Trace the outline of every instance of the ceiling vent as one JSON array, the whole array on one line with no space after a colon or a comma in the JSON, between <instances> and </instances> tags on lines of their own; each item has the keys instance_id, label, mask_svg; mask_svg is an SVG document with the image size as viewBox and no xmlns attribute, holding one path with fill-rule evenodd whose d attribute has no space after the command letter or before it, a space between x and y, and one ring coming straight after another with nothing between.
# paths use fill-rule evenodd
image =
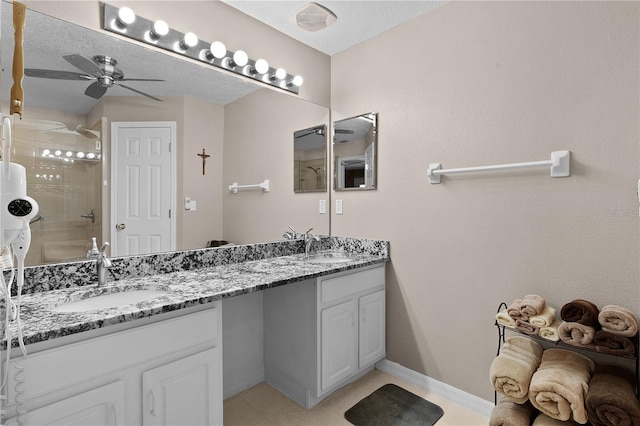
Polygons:
<instances>
[{"instance_id":1,"label":"ceiling vent","mask_svg":"<svg viewBox=\"0 0 640 426\"><path fill-rule=\"evenodd\" d=\"M335 14L328 9L316 3L309 3L300 9L295 16L295 20L298 27L307 31L313 32L321 30L332 24L337 18Z\"/></svg>"}]
</instances>

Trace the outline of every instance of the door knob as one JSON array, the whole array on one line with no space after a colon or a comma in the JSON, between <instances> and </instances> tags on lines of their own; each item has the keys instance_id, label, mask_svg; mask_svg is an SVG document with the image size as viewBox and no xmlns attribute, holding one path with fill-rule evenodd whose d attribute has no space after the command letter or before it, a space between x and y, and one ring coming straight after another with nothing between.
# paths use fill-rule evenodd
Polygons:
<instances>
[{"instance_id":1,"label":"door knob","mask_svg":"<svg viewBox=\"0 0 640 426\"><path fill-rule=\"evenodd\" d=\"M120 231L125 229L126 227L127 226L123 223L121 223L116 225L116 230Z\"/></svg>"}]
</instances>

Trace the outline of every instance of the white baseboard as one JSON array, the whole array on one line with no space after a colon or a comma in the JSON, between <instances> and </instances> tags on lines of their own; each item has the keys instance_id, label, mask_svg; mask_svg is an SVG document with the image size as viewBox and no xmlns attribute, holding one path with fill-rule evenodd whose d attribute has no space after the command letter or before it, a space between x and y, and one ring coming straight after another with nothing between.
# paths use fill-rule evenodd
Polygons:
<instances>
[{"instance_id":1,"label":"white baseboard","mask_svg":"<svg viewBox=\"0 0 640 426\"><path fill-rule=\"evenodd\" d=\"M242 374L241 377L235 376L239 379L233 381L229 380L224 382L223 397L225 399L229 397L233 396L239 393L256 385L265 381L265 372L263 367L259 369L254 371L246 374Z\"/></svg>"},{"instance_id":2,"label":"white baseboard","mask_svg":"<svg viewBox=\"0 0 640 426\"><path fill-rule=\"evenodd\" d=\"M405 381L444 398L450 401L469 409L485 416L490 417L494 404L490 402L449 385L407 368L401 365L386 359L383 359L376 364L376 368L381 371L399 379Z\"/></svg>"}]
</instances>

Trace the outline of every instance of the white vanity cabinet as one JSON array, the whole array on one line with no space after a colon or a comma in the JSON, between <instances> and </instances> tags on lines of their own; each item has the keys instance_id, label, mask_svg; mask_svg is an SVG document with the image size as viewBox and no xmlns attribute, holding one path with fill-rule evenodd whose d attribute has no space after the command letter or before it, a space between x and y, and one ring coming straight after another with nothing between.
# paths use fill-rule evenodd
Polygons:
<instances>
[{"instance_id":1,"label":"white vanity cabinet","mask_svg":"<svg viewBox=\"0 0 640 426\"><path fill-rule=\"evenodd\" d=\"M65 425L222 425L222 342L220 301L211 304L209 309L161 320L162 315L113 326L117 331L121 325L127 329L81 341L28 354L27 358L17 357L10 360L7 403L2 405L7 411L7 424L16 424L16 401L24 401L21 407L27 411L26 425L54 424ZM16 395L15 389L20 379L15 366L23 367L24 393Z\"/></svg>"},{"instance_id":2,"label":"white vanity cabinet","mask_svg":"<svg viewBox=\"0 0 640 426\"><path fill-rule=\"evenodd\" d=\"M385 356L385 281L384 264L380 264L265 290L264 295L265 377L267 382L306 408L311 408L338 388L352 381L372 368L374 364Z\"/></svg>"},{"instance_id":3,"label":"white vanity cabinet","mask_svg":"<svg viewBox=\"0 0 640 426\"><path fill-rule=\"evenodd\" d=\"M124 424L124 406L125 402L124 391L124 385L123 381L117 381L50 404L30 411L25 414L27 424L38 425L97 426L114 426ZM5 424L9 426L19 425L17 417L13 417Z\"/></svg>"},{"instance_id":4,"label":"white vanity cabinet","mask_svg":"<svg viewBox=\"0 0 640 426\"><path fill-rule=\"evenodd\" d=\"M210 425L216 417L216 410L219 406L217 398L222 396L215 391L222 378L217 370L217 366L221 365L220 352L216 347L144 372L142 376L143 380L143 425Z\"/></svg>"}]
</instances>

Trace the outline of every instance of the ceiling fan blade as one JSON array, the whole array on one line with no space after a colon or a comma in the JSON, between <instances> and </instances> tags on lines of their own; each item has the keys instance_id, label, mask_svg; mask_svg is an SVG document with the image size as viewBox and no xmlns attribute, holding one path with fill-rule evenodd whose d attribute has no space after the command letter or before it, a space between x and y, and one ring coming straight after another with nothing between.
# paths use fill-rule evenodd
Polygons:
<instances>
[{"instance_id":1,"label":"ceiling fan blade","mask_svg":"<svg viewBox=\"0 0 640 426\"><path fill-rule=\"evenodd\" d=\"M74 131L78 132L77 133L87 138L92 139L97 139L100 137L91 131L87 129L80 127Z\"/></svg>"},{"instance_id":2,"label":"ceiling fan blade","mask_svg":"<svg viewBox=\"0 0 640 426\"><path fill-rule=\"evenodd\" d=\"M107 89L107 87L103 86L97 81L89 85L85 91L85 95L89 96L95 99L99 99L106 93Z\"/></svg>"},{"instance_id":3,"label":"ceiling fan blade","mask_svg":"<svg viewBox=\"0 0 640 426\"><path fill-rule=\"evenodd\" d=\"M164 82L167 80L155 79L146 79L128 78L121 78L123 79L118 79L118 81L140 81L157 82Z\"/></svg>"},{"instance_id":4,"label":"ceiling fan blade","mask_svg":"<svg viewBox=\"0 0 640 426\"><path fill-rule=\"evenodd\" d=\"M145 96L154 100L162 102L162 100L160 99L143 92L125 85L118 83L118 87L122 87L137 93L141 95Z\"/></svg>"},{"instance_id":5,"label":"ceiling fan blade","mask_svg":"<svg viewBox=\"0 0 640 426\"><path fill-rule=\"evenodd\" d=\"M103 71L96 63L89 59L81 55L76 54L69 55L63 56L65 60L81 70L87 73L96 77L99 77L103 75Z\"/></svg>"},{"instance_id":6,"label":"ceiling fan blade","mask_svg":"<svg viewBox=\"0 0 640 426\"><path fill-rule=\"evenodd\" d=\"M54 79L69 80L83 80L83 81L95 79L94 77L84 74L74 72L53 70L43 69L37 69L25 68L24 71L26 76L33 77Z\"/></svg>"}]
</instances>

